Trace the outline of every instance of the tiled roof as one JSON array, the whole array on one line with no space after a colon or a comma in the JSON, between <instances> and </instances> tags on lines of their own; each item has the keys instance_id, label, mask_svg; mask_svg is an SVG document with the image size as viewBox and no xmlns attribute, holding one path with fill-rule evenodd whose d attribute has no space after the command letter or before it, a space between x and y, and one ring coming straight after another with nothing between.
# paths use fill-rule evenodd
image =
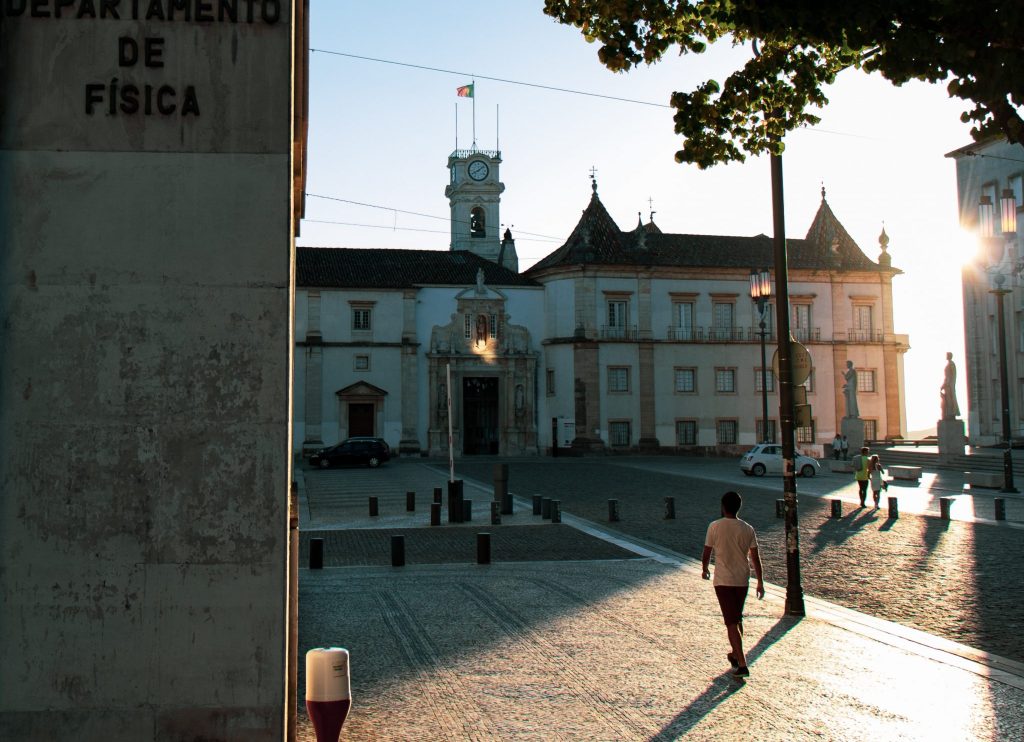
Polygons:
<instances>
[{"instance_id":1,"label":"tiled roof","mask_svg":"<svg viewBox=\"0 0 1024 742\"><path fill-rule=\"evenodd\" d=\"M744 267L773 265L773 241L763 234L753 237L679 234L664 233L652 223L628 232L620 231L595 193L567 242L529 269L527 276L550 267L584 264L683 267ZM790 269L880 270L881 266L867 257L839 222L824 198L805 239L787 239L787 250Z\"/></svg>"},{"instance_id":2,"label":"tiled roof","mask_svg":"<svg viewBox=\"0 0 1024 742\"><path fill-rule=\"evenodd\" d=\"M443 285L466 286L475 284L478 269L483 268L485 284L489 286L539 286L535 281L469 252L421 250L330 248L297 247L296 284L300 287L310 287L367 289L408 288L424 285Z\"/></svg>"}]
</instances>

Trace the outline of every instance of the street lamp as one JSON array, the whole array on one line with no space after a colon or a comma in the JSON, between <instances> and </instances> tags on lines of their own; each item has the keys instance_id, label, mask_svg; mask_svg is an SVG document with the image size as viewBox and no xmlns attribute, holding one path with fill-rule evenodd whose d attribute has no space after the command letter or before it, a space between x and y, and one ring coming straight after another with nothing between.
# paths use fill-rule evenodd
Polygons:
<instances>
[{"instance_id":1,"label":"street lamp","mask_svg":"<svg viewBox=\"0 0 1024 742\"><path fill-rule=\"evenodd\" d=\"M1019 492L1014 486L1011 449L1010 412L1004 302L1004 296L1011 291L1004 287L1006 277L1003 272L1005 261L1003 257L1009 251L1010 243L1016 236L1016 202L1013 192L1007 189L1002 192L1000 200L1000 224L1002 233L1007 236L1007 242L998 262L990 260L993 256L989 257L994 286L989 292L996 296L998 323L998 341L1000 364L1000 379L1002 434L1004 447L1003 460L1004 481L1002 492L1013 493ZM994 235L994 205L990 196L983 195L979 203L979 225L982 237L990 240ZM1016 271L1018 266L1012 265L1011 270Z\"/></svg>"},{"instance_id":2,"label":"street lamp","mask_svg":"<svg viewBox=\"0 0 1024 742\"><path fill-rule=\"evenodd\" d=\"M766 357L766 311L771 293L771 283L769 270L764 269L750 272L750 297L756 302L760 318L759 327L761 358L762 411L762 442L768 442L768 411ZM771 442L775 442L773 434Z\"/></svg>"}]
</instances>

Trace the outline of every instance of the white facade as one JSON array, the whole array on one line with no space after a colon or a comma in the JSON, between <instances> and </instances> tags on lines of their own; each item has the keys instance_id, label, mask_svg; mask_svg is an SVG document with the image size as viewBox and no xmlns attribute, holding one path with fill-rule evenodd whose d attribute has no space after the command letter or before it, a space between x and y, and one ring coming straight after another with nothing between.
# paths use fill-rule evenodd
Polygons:
<instances>
[{"instance_id":1,"label":"white facade","mask_svg":"<svg viewBox=\"0 0 1024 742\"><path fill-rule=\"evenodd\" d=\"M1024 145L1012 145L1001 139L992 139L959 149L946 155L955 160L961 226L978 237L978 260L962 269L963 285L968 413L968 436L973 444L984 445L1000 441L1002 434L1002 418L997 301L992 292L997 274L1003 276L1003 287L1010 291L1003 298L1011 436L1024 436L1024 294L1020 281L1024 244L1021 220L1024 215ZM1016 219L1015 231L1005 233L1000 222L1000 199L1007 189L1012 194ZM979 231L979 201L986 195L994 207L993 235L986 240Z\"/></svg>"},{"instance_id":2,"label":"white facade","mask_svg":"<svg viewBox=\"0 0 1024 742\"><path fill-rule=\"evenodd\" d=\"M295 398L297 415L306 410L308 421L296 421L296 440L311 449L352 435L351 409L365 398L374 404L373 428L358 433L379 435L404 453L443 453L447 437L443 368L453 363L452 411L457 453L544 453L551 448L553 426L574 431L574 446L583 449L650 450L659 448L737 452L758 442L761 416L759 315L749 295L749 270L770 263L771 241L764 237L747 238L664 235L651 223L631 232L619 232L596 197L596 189L590 206L566 244L521 276L491 264L498 281L474 284L469 273L447 285L418 284L418 276L407 275L408 285L377 288L303 285L300 254ZM902 369L908 336L895 333L892 312L892 278L900 273L890 266L884 232L877 264L868 259L840 225L824 200L806 240L791 240L790 296L793 334L813 356L813 373L806 390L814 424L798 431L798 448L818 455L839 429L845 410L841 389L847 360L858 369L858 406L870 440L901 436L905 430ZM473 444L469 379L496 379L490 413L496 433L489 447ZM373 306L373 332L361 336L351 330L353 307ZM778 398L773 376L768 372L769 436L778 434ZM321 313L321 337L311 336L305 313L319 304ZM482 317L497 317L491 336L481 344L475 323ZM767 322L769 367L775 348L774 302ZM349 262L382 251L328 251ZM317 388L315 404L304 403L303 389ZM458 251L440 255L462 261ZM362 384L354 396L342 390Z\"/></svg>"}]
</instances>

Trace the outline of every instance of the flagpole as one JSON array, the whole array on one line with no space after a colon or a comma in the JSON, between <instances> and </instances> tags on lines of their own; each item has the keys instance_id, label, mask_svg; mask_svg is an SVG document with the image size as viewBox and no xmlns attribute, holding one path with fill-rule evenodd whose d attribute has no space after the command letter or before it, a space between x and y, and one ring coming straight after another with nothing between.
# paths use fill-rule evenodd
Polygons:
<instances>
[{"instance_id":1,"label":"flagpole","mask_svg":"<svg viewBox=\"0 0 1024 742\"><path fill-rule=\"evenodd\" d=\"M496 104L496 151L500 152L500 104Z\"/></svg>"},{"instance_id":2,"label":"flagpole","mask_svg":"<svg viewBox=\"0 0 1024 742\"><path fill-rule=\"evenodd\" d=\"M455 151L458 152L458 102L456 101L454 105L455 107Z\"/></svg>"},{"instance_id":3,"label":"flagpole","mask_svg":"<svg viewBox=\"0 0 1024 742\"><path fill-rule=\"evenodd\" d=\"M473 94L472 96L473 104L472 110L473 122L473 150L476 150L475 120L475 79L473 79L471 83L472 87L471 89Z\"/></svg>"}]
</instances>

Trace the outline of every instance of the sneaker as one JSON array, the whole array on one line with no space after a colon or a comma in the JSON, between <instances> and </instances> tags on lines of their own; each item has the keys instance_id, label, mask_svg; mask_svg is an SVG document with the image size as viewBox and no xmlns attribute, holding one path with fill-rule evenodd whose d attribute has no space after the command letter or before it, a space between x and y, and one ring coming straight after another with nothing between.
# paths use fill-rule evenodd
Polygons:
<instances>
[{"instance_id":1,"label":"sneaker","mask_svg":"<svg viewBox=\"0 0 1024 742\"><path fill-rule=\"evenodd\" d=\"M733 669L731 673L734 678L744 678L750 676L749 670L747 666L738 666Z\"/></svg>"},{"instance_id":2,"label":"sneaker","mask_svg":"<svg viewBox=\"0 0 1024 742\"><path fill-rule=\"evenodd\" d=\"M727 659L730 663L733 668L738 668L738 662L732 653L727 654Z\"/></svg>"}]
</instances>

